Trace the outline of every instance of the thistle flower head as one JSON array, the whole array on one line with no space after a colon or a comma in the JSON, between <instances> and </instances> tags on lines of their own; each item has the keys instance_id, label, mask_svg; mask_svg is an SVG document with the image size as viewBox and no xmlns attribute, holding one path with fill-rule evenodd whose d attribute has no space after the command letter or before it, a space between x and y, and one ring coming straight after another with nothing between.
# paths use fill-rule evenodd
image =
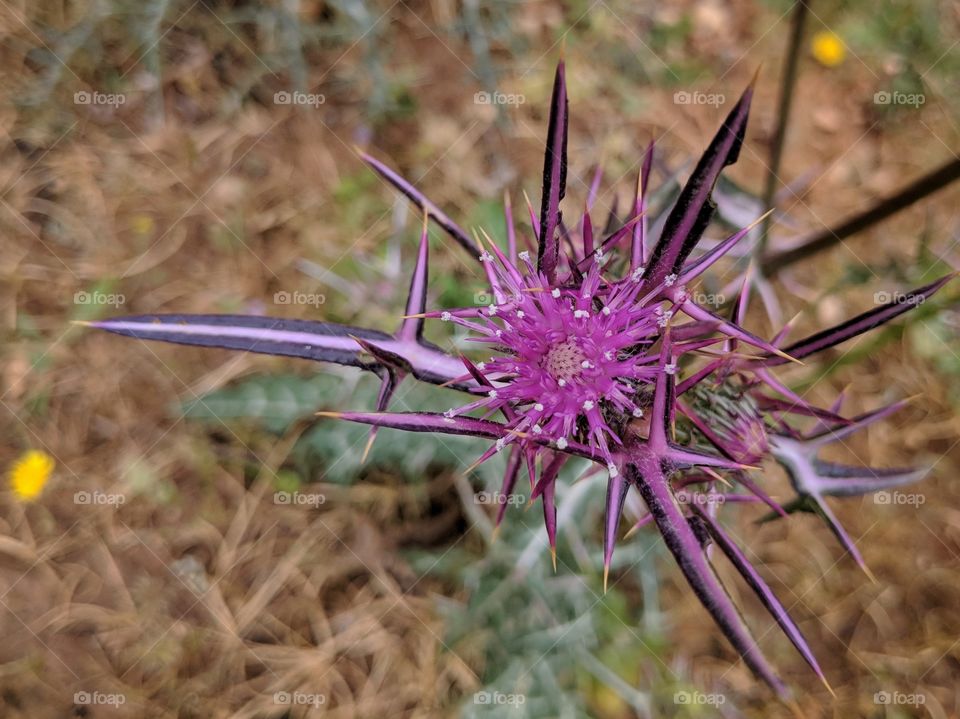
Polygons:
<instances>
[{"instance_id":1,"label":"thistle flower head","mask_svg":"<svg viewBox=\"0 0 960 719\"><path fill-rule=\"evenodd\" d=\"M512 414L511 429L542 439L549 439L562 449L573 439L586 445L599 454L608 466L615 467L612 448L623 443L612 423L619 417L639 415L643 412L636 399L639 385L651 382L661 368L657 364L658 354L644 351L661 334L664 312L660 304L641 305L636 301L642 285L636 281L608 284L601 281L601 262L594 260L589 271L578 284L553 285L526 260L522 269L500 254L494 270L502 302L474 311L453 312L448 318L471 329L473 339L489 346L494 355L477 368L489 386L485 397L448 415L452 416L480 407L490 411L500 410Z\"/></svg>"},{"instance_id":2,"label":"thistle flower head","mask_svg":"<svg viewBox=\"0 0 960 719\"><path fill-rule=\"evenodd\" d=\"M771 452L766 418L751 393L756 387L745 384L739 376L730 375L717 382L697 384L691 391L695 411L689 414L690 420L702 434L728 457L747 465L758 465Z\"/></svg>"}]
</instances>

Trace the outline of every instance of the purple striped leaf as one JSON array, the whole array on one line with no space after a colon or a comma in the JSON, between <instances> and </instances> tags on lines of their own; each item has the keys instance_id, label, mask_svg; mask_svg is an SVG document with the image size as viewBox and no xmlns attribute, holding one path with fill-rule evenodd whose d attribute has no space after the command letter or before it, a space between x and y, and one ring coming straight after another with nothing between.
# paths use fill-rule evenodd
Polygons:
<instances>
[{"instance_id":1,"label":"purple striped leaf","mask_svg":"<svg viewBox=\"0 0 960 719\"><path fill-rule=\"evenodd\" d=\"M930 471L929 467L913 468L876 468L852 466L817 460L815 466L819 473L818 483L821 494L831 496L860 496L902 487L922 480Z\"/></svg>"},{"instance_id":2,"label":"purple striped leaf","mask_svg":"<svg viewBox=\"0 0 960 719\"><path fill-rule=\"evenodd\" d=\"M907 293L901 294L883 305L852 318L836 326L816 333L798 341L786 348L785 352L792 357L800 359L834 346L864 333L893 319L925 302L948 282L955 277L957 273L951 273L927 285ZM781 357L764 358L764 364L771 366L783 364L785 360Z\"/></svg>"},{"instance_id":3,"label":"purple striped leaf","mask_svg":"<svg viewBox=\"0 0 960 719\"><path fill-rule=\"evenodd\" d=\"M647 148L638 177L638 183L637 194L634 209L634 215L642 219L634 226L631 245L631 261L630 268L632 272L645 264L646 260L647 224L646 212L647 208L647 197L649 193L649 180L652 167L654 152L654 142L652 139Z\"/></svg>"},{"instance_id":4,"label":"purple striped leaf","mask_svg":"<svg viewBox=\"0 0 960 719\"><path fill-rule=\"evenodd\" d=\"M430 214L431 218L474 257L479 258L480 251L464 230L438 207L411 184L392 169L361 150L357 149L360 158L372 168L379 175L409 199L414 205Z\"/></svg>"},{"instance_id":5,"label":"purple striped leaf","mask_svg":"<svg viewBox=\"0 0 960 719\"><path fill-rule=\"evenodd\" d=\"M552 283L555 276L559 261L559 243L556 233L561 221L560 204L565 194L567 169L568 104L564 64L562 60L557 66L554 83L549 118L546 148L544 162L538 257L538 267Z\"/></svg>"},{"instance_id":6,"label":"purple striped leaf","mask_svg":"<svg viewBox=\"0 0 960 719\"><path fill-rule=\"evenodd\" d=\"M455 435L466 435L495 440L508 438L510 431L505 425L487 420L461 416L449 417L439 413L421 412L317 412L318 416L329 417L376 426L415 432L432 432Z\"/></svg>"},{"instance_id":7,"label":"purple striped leaf","mask_svg":"<svg viewBox=\"0 0 960 719\"><path fill-rule=\"evenodd\" d=\"M513 445L508 459L503 481L501 485L501 497L505 498L510 496L513 492L518 478L523 457L523 453L518 445ZM495 526L499 527L505 515L507 507L510 503L507 501L501 501L498 508L495 522Z\"/></svg>"},{"instance_id":8,"label":"purple striped leaf","mask_svg":"<svg viewBox=\"0 0 960 719\"><path fill-rule=\"evenodd\" d=\"M420 342L422 338L424 323L423 315L426 310L426 301L428 277L429 248L428 225L429 212L425 212L416 262L408 293L405 315L397 334L398 339Z\"/></svg>"},{"instance_id":9,"label":"purple striped leaf","mask_svg":"<svg viewBox=\"0 0 960 719\"><path fill-rule=\"evenodd\" d=\"M666 544L692 589L727 638L753 672L764 681L782 698L788 697L787 688L766 661L756 642L742 621L739 612L706 558L699 539L678 506L668 482L661 469L659 458L648 452L636 465L627 468Z\"/></svg>"},{"instance_id":10,"label":"purple striped leaf","mask_svg":"<svg viewBox=\"0 0 960 719\"><path fill-rule=\"evenodd\" d=\"M684 262L699 242L716 209L716 204L710 196L723 168L737 161L744 138L753 92L752 83L733 108L697 165L666 220L661 236L655 247L644 276L651 286L659 285L669 274L678 274Z\"/></svg>"},{"instance_id":11,"label":"purple striped leaf","mask_svg":"<svg viewBox=\"0 0 960 719\"><path fill-rule=\"evenodd\" d=\"M604 582L604 592L607 592L608 577L618 530L625 500L627 495L629 484L624 474L622 472L609 476L606 492L604 530L604 557L603 562Z\"/></svg>"},{"instance_id":12,"label":"purple striped leaf","mask_svg":"<svg viewBox=\"0 0 960 719\"><path fill-rule=\"evenodd\" d=\"M127 337L205 347L229 349L271 355L286 356L358 367L377 372L382 363L367 358L357 339L361 339L389 355L399 357L417 379L467 390L477 386L471 381L455 381L463 374L460 360L425 342L399 340L383 332L345 325L317 321L242 315L196 315L163 314L131 316L93 321L84 324Z\"/></svg>"},{"instance_id":13,"label":"purple striped leaf","mask_svg":"<svg viewBox=\"0 0 960 719\"><path fill-rule=\"evenodd\" d=\"M785 608L743 552L716 521L705 511L695 503L690 506L706 527L714 542L728 558L806 661L825 685L829 685L816 659L798 627L789 615Z\"/></svg>"}]
</instances>

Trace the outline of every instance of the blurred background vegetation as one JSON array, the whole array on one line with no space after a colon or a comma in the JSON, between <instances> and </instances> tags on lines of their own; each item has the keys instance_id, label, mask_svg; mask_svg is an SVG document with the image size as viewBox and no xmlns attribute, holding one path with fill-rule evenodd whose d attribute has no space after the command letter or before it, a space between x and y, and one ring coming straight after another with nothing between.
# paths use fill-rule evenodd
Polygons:
<instances>
[{"instance_id":1,"label":"blurred background vegetation","mask_svg":"<svg viewBox=\"0 0 960 719\"><path fill-rule=\"evenodd\" d=\"M654 137L661 152L654 179L667 188L687 172L733 100L761 68L752 122L740 162L725 174L723 218L734 224L759 213L792 5L785 0L359 2L349 0L4 2L0 3L0 260L2 468L32 448L52 454L57 468L41 496L30 503L0 491L0 714L5 717L631 717L764 716L955 716L960 656L958 465L958 316L947 299L815 366L790 370L791 383L825 405L844 388L851 414L903 395L923 398L850 446L874 465L934 464L922 506L877 506L869 497L835 505L880 581L871 585L811 516L756 527L744 511L740 533L810 640L838 696L833 700L736 581L728 581L765 650L798 690L797 707L774 705L716 631L649 529L617 548L611 591L602 594L600 542L603 484L575 467L560 480L560 568L553 572L537 508L510 507L499 538L492 540L492 509L476 493L496 487L498 465L462 477L483 444L383 431L363 465L364 428L313 419L315 410L372 407L377 382L349 371L271 358L138 343L81 330L70 320L153 312L261 312L391 329L402 309L419 220L356 158L356 144L396 167L464 225L502 236L501 197L509 190L521 218L524 189L536 203L553 67L564 45L572 101L570 207L582 202L595 164L607 169L601 209L627 201L642 148ZM954 2L849 1L811 4L783 162L773 248L823 229L957 156L960 11ZM875 293L906 290L958 264L957 189L952 187L782 273L773 282L786 320L800 313L795 335L870 307ZM435 233L429 303L438 307L475 303L486 282L457 246ZM404 386L395 408L447 408L440 391ZM924 695L923 706L887 706L874 701L881 692ZM77 491L122 496L122 504L77 503ZM480 91L521 96L512 106L476 103ZM876 92L923 96L923 104L877 103ZM721 95L715 105L683 104L682 91ZM277 103L278 92L314 97L310 106ZM125 698L123 705L89 703L96 692ZM283 303L278 292L313 297L310 304ZM696 703L697 692L725 698L722 705ZM323 501L278 502L278 493ZM762 311L751 328L772 332Z\"/></svg>"}]
</instances>

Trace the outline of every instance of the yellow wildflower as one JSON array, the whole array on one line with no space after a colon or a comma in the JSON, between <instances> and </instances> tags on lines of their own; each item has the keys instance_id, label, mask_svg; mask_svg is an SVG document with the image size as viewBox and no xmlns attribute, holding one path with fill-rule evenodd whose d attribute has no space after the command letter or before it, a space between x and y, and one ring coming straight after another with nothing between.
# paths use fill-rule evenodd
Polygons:
<instances>
[{"instance_id":1,"label":"yellow wildflower","mask_svg":"<svg viewBox=\"0 0 960 719\"><path fill-rule=\"evenodd\" d=\"M36 498L43 490L55 466L54 460L44 452L36 450L30 450L22 455L13 465L10 471L10 482L11 488L18 498L25 501L30 501Z\"/></svg>"},{"instance_id":2,"label":"yellow wildflower","mask_svg":"<svg viewBox=\"0 0 960 719\"><path fill-rule=\"evenodd\" d=\"M815 59L823 65L827 67L836 67L844 61L846 53L846 48L842 40L837 34L827 30L815 34L812 39L811 44L811 51Z\"/></svg>"}]
</instances>

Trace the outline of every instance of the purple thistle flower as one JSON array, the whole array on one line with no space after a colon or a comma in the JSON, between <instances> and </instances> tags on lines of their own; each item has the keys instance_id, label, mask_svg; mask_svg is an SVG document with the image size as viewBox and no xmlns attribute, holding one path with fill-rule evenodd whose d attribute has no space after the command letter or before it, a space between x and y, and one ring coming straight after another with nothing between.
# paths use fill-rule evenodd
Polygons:
<instances>
[{"instance_id":1,"label":"purple thistle flower","mask_svg":"<svg viewBox=\"0 0 960 719\"><path fill-rule=\"evenodd\" d=\"M369 447L379 427L480 437L493 443L473 466L509 448L501 492L511 494L525 466L534 498L541 498L546 530L556 565L556 478L569 457L587 458L608 474L604 528L604 586L628 492L638 492L649 512L637 525L654 522L692 589L750 668L783 697L787 689L766 662L711 565L710 545L725 554L821 680L827 681L794 622L716 516L717 496L734 503L765 502L775 519L802 510L818 512L861 567L864 561L826 503L826 497L865 494L919 480L922 470L847 467L820 460L818 451L898 409L899 403L851 420L839 416L840 407L818 408L793 392L774 375L775 368L794 359L807 358L891 320L932 296L954 276L947 276L863 314L779 349L788 327L768 342L743 328L752 279L749 270L729 318L698 304L687 288L747 236L750 226L692 257L716 209L710 195L722 169L736 161L744 139L753 86L736 103L695 168L654 239L646 223L653 145L646 149L627 223L612 215L607 236L598 238L590 211L603 172L596 171L581 220L569 227L560 212L567 176L567 95L563 63L557 69L549 118L540 214L527 204L537 255L520 251L509 196L506 200L506 255L494 241L476 242L436 205L386 165L365 154L360 157L422 210L424 221L405 314L395 334L323 322L238 315L146 315L96 321L88 324L127 337L303 358L352 366L378 374L382 383L375 412L326 412L318 414L372 425ZM482 263L495 300L488 306L426 311L428 276L428 221L433 221ZM470 395L470 400L445 411L396 413L387 411L395 390L408 377ZM482 362L448 354L422 337L427 317L464 326L491 356ZM780 463L787 471L798 498L782 507L766 494L750 472L767 459ZM740 486L746 493L719 489L719 478ZM499 526L507 505L502 504L496 519Z\"/></svg>"},{"instance_id":2,"label":"purple thistle flower","mask_svg":"<svg viewBox=\"0 0 960 719\"><path fill-rule=\"evenodd\" d=\"M601 262L596 260L579 285L551 288L544 276L536 271L527 252L519 253L526 269L522 271L501 254L485 254L481 261L494 266L499 293L506 292L509 300L480 309L427 314L462 325L478 335L473 339L490 346L497 355L476 367L490 388L486 397L445 414L451 418L476 408L513 413L508 428L550 441L562 451L573 438L581 441L602 457L612 475L619 473L611 448L623 444L618 432L607 421L612 417L642 417L643 411L635 401L638 383L651 383L659 370L656 356L635 349L654 343L670 315L658 303L645 306L636 300L643 287L638 278L601 288ZM519 440L518 433L506 441Z\"/></svg>"}]
</instances>

